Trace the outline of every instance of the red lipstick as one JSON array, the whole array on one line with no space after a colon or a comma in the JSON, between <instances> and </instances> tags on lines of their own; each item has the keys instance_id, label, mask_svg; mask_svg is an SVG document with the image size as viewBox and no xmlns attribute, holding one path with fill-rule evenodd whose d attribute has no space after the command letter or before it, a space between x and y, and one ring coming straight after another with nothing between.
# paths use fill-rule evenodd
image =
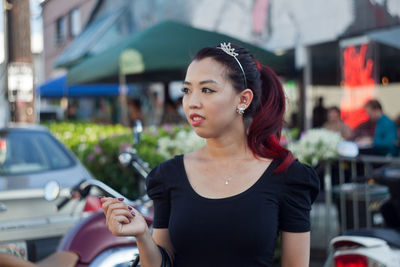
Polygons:
<instances>
[{"instance_id":1,"label":"red lipstick","mask_svg":"<svg viewBox=\"0 0 400 267\"><path fill-rule=\"evenodd\" d=\"M198 126L203 122L205 118L202 116L196 113L191 113L189 117L191 121L191 125L194 127Z\"/></svg>"}]
</instances>

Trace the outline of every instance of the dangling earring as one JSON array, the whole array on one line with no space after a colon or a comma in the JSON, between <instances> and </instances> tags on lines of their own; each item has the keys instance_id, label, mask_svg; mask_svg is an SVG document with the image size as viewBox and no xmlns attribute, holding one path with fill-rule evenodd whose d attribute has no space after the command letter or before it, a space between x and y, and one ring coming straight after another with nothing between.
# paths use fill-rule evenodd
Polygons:
<instances>
[{"instance_id":1,"label":"dangling earring","mask_svg":"<svg viewBox=\"0 0 400 267\"><path fill-rule=\"evenodd\" d=\"M239 107L236 109L236 111L237 113L241 115L243 115L245 111L245 107L243 106Z\"/></svg>"}]
</instances>

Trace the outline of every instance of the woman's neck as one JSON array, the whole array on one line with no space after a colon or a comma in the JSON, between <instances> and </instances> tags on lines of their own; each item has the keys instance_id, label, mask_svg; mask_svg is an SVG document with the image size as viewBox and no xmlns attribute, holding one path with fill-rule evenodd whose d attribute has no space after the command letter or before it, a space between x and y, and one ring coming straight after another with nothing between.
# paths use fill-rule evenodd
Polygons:
<instances>
[{"instance_id":1,"label":"woman's neck","mask_svg":"<svg viewBox=\"0 0 400 267\"><path fill-rule=\"evenodd\" d=\"M204 156L213 159L217 160L226 159L239 159L246 158L252 154L252 153L247 144L247 135L243 132L242 134L236 133L228 136L224 136L219 138L213 138L207 139L206 145L203 150Z\"/></svg>"}]
</instances>

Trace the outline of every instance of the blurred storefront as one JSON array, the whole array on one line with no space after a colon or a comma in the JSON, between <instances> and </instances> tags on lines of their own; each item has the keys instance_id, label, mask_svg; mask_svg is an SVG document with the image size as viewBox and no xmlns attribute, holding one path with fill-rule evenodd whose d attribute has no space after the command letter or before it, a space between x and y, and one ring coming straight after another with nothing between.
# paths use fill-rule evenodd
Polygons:
<instances>
[{"instance_id":1,"label":"blurred storefront","mask_svg":"<svg viewBox=\"0 0 400 267\"><path fill-rule=\"evenodd\" d=\"M303 128L311 128L312 110L318 98L322 97L326 107L335 105L341 107L343 116L349 125L354 126L366 117L361 110L366 100L373 97L381 101L386 113L393 118L400 114L400 110L395 100L399 95L400 86L399 67L400 48L399 50L400 4L399 0L334 0L318 1L298 0L223 0L219 1L203 0L140 1L120 0L99 0L93 10L88 23L76 40L56 59L56 67L69 69L81 61L105 52L125 37L137 33L166 20L172 20L198 28L225 34L273 52L277 55L289 55L293 57L292 68L296 68L294 75L281 75L289 98L287 120L298 119L290 124Z\"/></svg>"}]
</instances>

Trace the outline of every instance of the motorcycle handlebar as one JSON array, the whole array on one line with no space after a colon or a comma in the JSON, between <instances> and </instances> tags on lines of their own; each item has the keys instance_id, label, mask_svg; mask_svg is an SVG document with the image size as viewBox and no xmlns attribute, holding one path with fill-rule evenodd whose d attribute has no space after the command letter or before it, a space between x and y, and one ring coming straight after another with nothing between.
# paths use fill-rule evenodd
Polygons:
<instances>
[{"instance_id":1,"label":"motorcycle handlebar","mask_svg":"<svg viewBox=\"0 0 400 267\"><path fill-rule=\"evenodd\" d=\"M73 187L72 188L69 196L64 198L61 202L56 205L57 209L58 210L62 209L72 198L72 196L74 192L78 192L82 195L83 190L80 189L80 188L83 183L85 183L86 179L83 179L77 184Z\"/></svg>"},{"instance_id":2,"label":"motorcycle handlebar","mask_svg":"<svg viewBox=\"0 0 400 267\"><path fill-rule=\"evenodd\" d=\"M58 210L62 209L71 199L71 197L67 197L63 199L63 201L56 205L57 209Z\"/></svg>"},{"instance_id":3,"label":"motorcycle handlebar","mask_svg":"<svg viewBox=\"0 0 400 267\"><path fill-rule=\"evenodd\" d=\"M86 183L91 186L95 186L100 189L107 195L111 197L118 198L124 198L123 202L128 205L139 206L141 206L147 202L151 200L147 195L141 198L134 200L134 201L129 199L125 196L121 194L107 185L102 182L98 180L90 179L92 180L87 180Z\"/></svg>"},{"instance_id":4,"label":"motorcycle handlebar","mask_svg":"<svg viewBox=\"0 0 400 267\"><path fill-rule=\"evenodd\" d=\"M73 197L74 192L78 192L80 194L81 198L85 198L89 193L92 186L94 186L100 189L105 195L117 198L123 198L125 199L127 203L133 203L135 202L129 200L124 196L118 192L102 182L98 180L92 179L85 179L81 181L71 189L71 191L70 195L61 201L60 203L56 205L57 209L58 210L62 209Z\"/></svg>"}]
</instances>

